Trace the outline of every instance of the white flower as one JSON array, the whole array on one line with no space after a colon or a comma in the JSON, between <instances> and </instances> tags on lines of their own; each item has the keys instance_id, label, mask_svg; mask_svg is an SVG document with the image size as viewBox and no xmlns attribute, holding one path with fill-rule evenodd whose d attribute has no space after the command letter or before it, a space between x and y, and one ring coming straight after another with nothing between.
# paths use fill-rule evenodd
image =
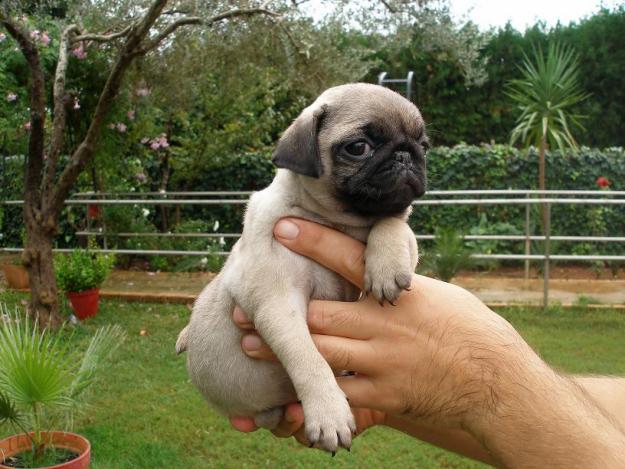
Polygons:
<instances>
[{"instance_id":1,"label":"white flower","mask_svg":"<svg viewBox=\"0 0 625 469\"><path fill-rule=\"evenodd\" d=\"M215 232L219 229L220 225L218 220L217 219L214 223L213 227L213 231Z\"/></svg>"},{"instance_id":2,"label":"white flower","mask_svg":"<svg viewBox=\"0 0 625 469\"><path fill-rule=\"evenodd\" d=\"M203 267L204 266L208 263L208 261L207 257L203 257L200 261L200 263Z\"/></svg>"},{"instance_id":3,"label":"white flower","mask_svg":"<svg viewBox=\"0 0 625 469\"><path fill-rule=\"evenodd\" d=\"M143 208L142 211L142 213L144 217L148 217L150 213L150 212L147 208Z\"/></svg>"},{"instance_id":4,"label":"white flower","mask_svg":"<svg viewBox=\"0 0 625 469\"><path fill-rule=\"evenodd\" d=\"M224 246L225 245L225 241L224 237L219 237L218 242L220 246Z\"/></svg>"}]
</instances>

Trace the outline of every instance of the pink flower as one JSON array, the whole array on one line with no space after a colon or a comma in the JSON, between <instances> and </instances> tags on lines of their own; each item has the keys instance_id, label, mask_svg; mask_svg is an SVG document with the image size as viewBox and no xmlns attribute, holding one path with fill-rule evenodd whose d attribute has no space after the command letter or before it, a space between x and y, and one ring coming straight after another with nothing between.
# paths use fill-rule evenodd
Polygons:
<instances>
[{"instance_id":1,"label":"pink flower","mask_svg":"<svg viewBox=\"0 0 625 469\"><path fill-rule=\"evenodd\" d=\"M79 110L81 107L78 98L74 98L73 107L74 110Z\"/></svg>"},{"instance_id":2,"label":"pink flower","mask_svg":"<svg viewBox=\"0 0 625 469\"><path fill-rule=\"evenodd\" d=\"M607 188L611 185L611 183L607 177L601 176L596 179L596 185L600 188L602 189Z\"/></svg>"},{"instance_id":3,"label":"pink flower","mask_svg":"<svg viewBox=\"0 0 625 469\"><path fill-rule=\"evenodd\" d=\"M87 57L87 53L84 47L84 43L81 43L78 47L73 49L72 52L71 52L73 56L79 60L83 60Z\"/></svg>"},{"instance_id":4,"label":"pink flower","mask_svg":"<svg viewBox=\"0 0 625 469\"><path fill-rule=\"evenodd\" d=\"M51 40L47 32L43 32L40 37L39 39L41 43L45 46L47 46L50 44Z\"/></svg>"},{"instance_id":5,"label":"pink flower","mask_svg":"<svg viewBox=\"0 0 625 469\"><path fill-rule=\"evenodd\" d=\"M30 38L36 41L40 39L40 31L38 30L34 30L30 32Z\"/></svg>"},{"instance_id":6,"label":"pink flower","mask_svg":"<svg viewBox=\"0 0 625 469\"><path fill-rule=\"evenodd\" d=\"M164 149L168 148L170 145L165 134L161 134L161 135L155 138L150 141L150 148L155 151L161 148Z\"/></svg>"},{"instance_id":7,"label":"pink flower","mask_svg":"<svg viewBox=\"0 0 625 469\"><path fill-rule=\"evenodd\" d=\"M150 89L146 87L144 87L136 90L136 92L137 96L144 97L149 96L151 93Z\"/></svg>"},{"instance_id":8,"label":"pink flower","mask_svg":"<svg viewBox=\"0 0 625 469\"><path fill-rule=\"evenodd\" d=\"M26 131L30 131L31 127L31 123L32 122L28 121L23 125L23 127Z\"/></svg>"},{"instance_id":9,"label":"pink flower","mask_svg":"<svg viewBox=\"0 0 625 469\"><path fill-rule=\"evenodd\" d=\"M9 102L13 102L17 100L17 96L15 93L11 92L8 92L6 96L6 100Z\"/></svg>"},{"instance_id":10,"label":"pink flower","mask_svg":"<svg viewBox=\"0 0 625 469\"><path fill-rule=\"evenodd\" d=\"M4 42L2 41L6 40L7 36L3 33L0 33L0 42Z\"/></svg>"},{"instance_id":11,"label":"pink flower","mask_svg":"<svg viewBox=\"0 0 625 469\"><path fill-rule=\"evenodd\" d=\"M125 133L127 129L127 126L123 123L118 123L116 126L117 131L121 133Z\"/></svg>"},{"instance_id":12,"label":"pink flower","mask_svg":"<svg viewBox=\"0 0 625 469\"><path fill-rule=\"evenodd\" d=\"M135 118L135 112L134 110L130 110L127 112L127 116L129 120L134 120Z\"/></svg>"},{"instance_id":13,"label":"pink flower","mask_svg":"<svg viewBox=\"0 0 625 469\"><path fill-rule=\"evenodd\" d=\"M161 147L162 148L167 148L170 146L166 136L165 134L161 134L158 140Z\"/></svg>"}]
</instances>

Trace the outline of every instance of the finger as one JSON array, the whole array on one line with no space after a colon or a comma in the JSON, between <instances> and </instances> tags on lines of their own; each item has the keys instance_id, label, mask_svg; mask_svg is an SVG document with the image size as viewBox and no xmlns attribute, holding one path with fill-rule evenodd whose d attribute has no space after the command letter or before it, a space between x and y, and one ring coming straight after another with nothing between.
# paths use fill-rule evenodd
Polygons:
<instances>
[{"instance_id":1,"label":"finger","mask_svg":"<svg viewBox=\"0 0 625 469\"><path fill-rule=\"evenodd\" d=\"M320 301L311 301L308 308L307 321L311 332L316 333L358 339L369 339L379 333L388 318L379 311L380 305L372 299L354 302Z\"/></svg>"},{"instance_id":2,"label":"finger","mask_svg":"<svg viewBox=\"0 0 625 469\"><path fill-rule=\"evenodd\" d=\"M239 328L243 329L250 330L254 329L254 325L243 311L239 306L235 306L233 313L233 319L235 323Z\"/></svg>"},{"instance_id":3,"label":"finger","mask_svg":"<svg viewBox=\"0 0 625 469\"><path fill-rule=\"evenodd\" d=\"M351 407L362 407L382 411L387 411L385 399L381 399L372 379L366 376L356 375L354 376L336 377L337 382L347 397Z\"/></svg>"},{"instance_id":4,"label":"finger","mask_svg":"<svg viewBox=\"0 0 625 469\"><path fill-rule=\"evenodd\" d=\"M292 436L303 426L304 420L304 415L302 406L298 403L294 403L286 406L284 417L278 425L272 432L275 436L283 438Z\"/></svg>"},{"instance_id":5,"label":"finger","mask_svg":"<svg viewBox=\"0 0 625 469\"><path fill-rule=\"evenodd\" d=\"M238 431L247 433L255 431L258 427L255 424L253 418L240 416L234 416L230 418L230 422L233 427Z\"/></svg>"},{"instance_id":6,"label":"finger","mask_svg":"<svg viewBox=\"0 0 625 469\"><path fill-rule=\"evenodd\" d=\"M273 361L278 361L277 357L273 353L270 348L266 345L258 335L251 333L243 336L241 340L241 346L243 350L249 357L259 359Z\"/></svg>"},{"instance_id":7,"label":"finger","mask_svg":"<svg viewBox=\"0 0 625 469\"><path fill-rule=\"evenodd\" d=\"M377 373L379 357L368 341L359 340L333 336L313 334L312 337L316 347L333 370L346 370L368 374Z\"/></svg>"},{"instance_id":8,"label":"finger","mask_svg":"<svg viewBox=\"0 0 625 469\"><path fill-rule=\"evenodd\" d=\"M296 218L286 218L279 221L274 228L275 238L286 247L315 261L336 272L356 286L362 289L364 273L364 244L336 230L308 221Z\"/></svg>"}]
</instances>

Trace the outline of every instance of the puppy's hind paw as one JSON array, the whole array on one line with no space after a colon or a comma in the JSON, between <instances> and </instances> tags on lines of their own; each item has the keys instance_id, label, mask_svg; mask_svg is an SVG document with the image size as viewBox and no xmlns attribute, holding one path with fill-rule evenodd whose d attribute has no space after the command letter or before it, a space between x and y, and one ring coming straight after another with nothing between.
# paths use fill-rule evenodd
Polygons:
<instances>
[{"instance_id":1,"label":"puppy's hind paw","mask_svg":"<svg viewBox=\"0 0 625 469\"><path fill-rule=\"evenodd\" d=\"M259 413L254 417L254 421L257 426L263 428L271 430L275 429L278 425L282 419L284 415L284 407L280 406Z\"/></svg>"},{"instance_id":2,"label":"puppy's hind paw","mask_svg":"<svg viewBox=\"0 0 625 469\"><path fill-rule=\"evenodd\" d=\"M304 403L305 425L306 436L310 444L331 453L336 452L339 447L347 449L351 448L352 436L356 430L356 426L354 418L348 403L340 391L332 394L333 399L328 396L318 401L311 403Z\"/></svg>"}]
</instances>

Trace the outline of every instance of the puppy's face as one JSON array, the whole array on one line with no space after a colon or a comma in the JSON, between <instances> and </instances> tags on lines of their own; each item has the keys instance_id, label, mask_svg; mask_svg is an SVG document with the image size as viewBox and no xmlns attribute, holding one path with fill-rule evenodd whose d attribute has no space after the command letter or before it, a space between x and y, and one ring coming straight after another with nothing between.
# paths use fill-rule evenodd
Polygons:
<instances>
[{"instance_id":1,"label":"puppy's face","mask_svg":"<svg viewBox=\"0 0 625 469\"><path fill-rule=\"evenodd\" d=\"M301 114L283 136L274 155L274 161L278 166L290 169L300 174L320 179L344 209L366 216L386 216L403 212L415 198L424 194L426 186L426 169L425 156L428 146L423 120L416 106L393 91L376 85L364 84L350 84L329 89Z\"/></svg>"}]
</instances>

